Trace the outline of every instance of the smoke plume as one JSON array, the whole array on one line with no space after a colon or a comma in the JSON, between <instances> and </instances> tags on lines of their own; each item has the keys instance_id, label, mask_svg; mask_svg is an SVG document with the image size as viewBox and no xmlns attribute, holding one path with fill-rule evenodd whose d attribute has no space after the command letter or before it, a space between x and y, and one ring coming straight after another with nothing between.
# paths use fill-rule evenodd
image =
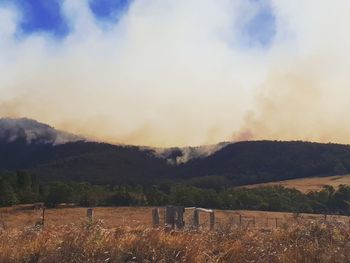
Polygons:
<instances>
[{"instance_id":1,"label":"smoke plume","mask_svg":"<svg viewBox=\"0 0 350 263\"><path fill-rule=\"evenodd\" d=\"M45 124L40 123L34 120L24 118L18 119L2 118L4 119L0 119L0 138L1 142L13 142L17 140L25 140L29 144L33 143L50 144L55 145L85 140L83 138L66 132L59 131Z\"/></svg>"},{"instance_id":2,"label":"smoke plume","mask_svg":"<svg viewBox=\"0 0 350 263\"><path fill-rule=\"evenodd\" d=\"M47 33L23 34L17 30L25 16L14 6L0 4L0 117L28 117L88 138L116 143L156 146L179 146L211 144L221 141L256 139L296 139L350 143L350 126L347 122L350 75L350 38L348 33L350 2L346 0L333 1L273 0L252 1L240 0L178 0L146 0L132 1L129 7L118 20L104 25L92 14L87 1L61 0L61 10L70 28L68 36L58 40ZM263 44L255 41L254 31L246 31L247 26L260 17L262 10L269 10L274 19L274 29L269 43Z\"/></svg>"}]
</instances>

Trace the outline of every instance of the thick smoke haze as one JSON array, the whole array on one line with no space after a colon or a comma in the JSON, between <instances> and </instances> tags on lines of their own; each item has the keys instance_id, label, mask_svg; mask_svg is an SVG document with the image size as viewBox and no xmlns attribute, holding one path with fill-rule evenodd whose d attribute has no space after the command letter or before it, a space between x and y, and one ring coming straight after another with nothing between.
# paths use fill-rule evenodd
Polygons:
<instances>
[{"instance_id":1,"label":"thick smoke haze","mask_svg":"<svg viewBox=\"0 0 350 263\"><path fill-rule=\"evenodd\" d=\"M350 94L350 76L347 72L350 65L350 39L347 30L350 20L346 13L350 6L350 2L346 1L333 2L329 1L297 1L285 6L281 3L276 4L276 9L285 17L280 19L280 23L288 26L290 32L294 32L294 50L276 51L281 47L276 43L268 73L256 93L254 103L251 110L246 113L244 123L239 132L235 133L236 138L243 135L247 135L247 139L281 139L285 140L296 139L327 142L350 143L350 126L346 121L350 106L348 98Z\"/></svg>"},{"instance_id":2,"label":"thick smoke haze","mask_svg":"<svg viewBox=\"0 0 350 263\"><path fill-rule=\"evenodd\" d=\"M253 139L287 139L350 143L350 125L346 122L347 113L350 109L349 99L350 38L348 33L350 2L346 0L332 1L273 0L269 1L223 0L134 0L117 21L107 22L98 20L89 9L88 1L65 0L60 2L61 10L71 29L65 38L58 39L47 33L21 34L18 29L25 16L12 4L0 5L0 117L28 117L88 138L116 143L156 146L179 146L209 144L221 141ZM254 37L261 28L254 32L245 29L258 16L261 10L269 10L274 20L269 43L258 42Z\"/></svg>"},{"instance_id":3,"label":"thick smoke haze","mask_svg":"<svg viewBox=\"0 0 350 263\"><path fill-rule=\"evenodd\" d=\"M56 130L48 125L37 122L37 121L25 118L18 119L4 118L0 118L0 139L1 143L9 143L21 140L25 141L28 144L36 143L57 145L71 142L84 141L86 140L81 137L61 131Z\"/></svg>"}]
</instances>

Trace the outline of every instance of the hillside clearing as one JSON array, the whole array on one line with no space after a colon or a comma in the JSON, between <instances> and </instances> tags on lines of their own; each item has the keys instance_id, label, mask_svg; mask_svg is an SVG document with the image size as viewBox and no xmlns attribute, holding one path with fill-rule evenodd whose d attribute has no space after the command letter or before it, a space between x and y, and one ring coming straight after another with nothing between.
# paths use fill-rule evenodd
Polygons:
<instances>
[{"instance_id":1,"label":"hillside clearing","mask_svg":"<svg viewBox=\"0 0 350 263\"><path fill-rule=\"evenodd\" d=\"M294 188L304 193L307 193L311 191L316 191L321 190L324 186L329 185L334 186L332 187L337 188L341 185L350 185L350 175L349 174L345 175L337 176L319 177L303 178L287 180L274 182L264 183L241 186L247 188L252 188L264 186L270 186L279 185L283 186L287 188Z\"/></svg>"}]
</instances>

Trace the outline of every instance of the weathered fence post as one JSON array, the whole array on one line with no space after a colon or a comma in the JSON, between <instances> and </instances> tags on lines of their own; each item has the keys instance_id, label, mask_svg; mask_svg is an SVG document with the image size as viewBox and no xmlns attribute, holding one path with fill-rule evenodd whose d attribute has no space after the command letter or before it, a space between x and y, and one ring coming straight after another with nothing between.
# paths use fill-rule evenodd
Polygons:
<instances>
[{"instance_id":1,"label":"weathered fence post","mask_svg":"<svg viewBox=\"0 0 350 263\"><path fill-rule=\"evenodd\" d=\"M256 219L254 215L253 220L253 225L255 228L256 224Z\"/></svg>"},{"instance_id":2,"label":"weathered fence post","mask_svg":"<svg viewBox=\"0 0 350 263\"><path fill-rule=\"evenodd\" d=\"M89 222L92 222L93 220L93 208L88 208L87 211L87 218Z\"/></svg>"},{"instance_id":3,"label":"weathered fence post","mask_svg":"<svg viewBox=\"0 0 350 263\"><path fill-rule=\"evenodd\" d=\"M1 222L3 230L4 229L5 231L6 227L5 220L4 221L3 213L0 213Z\"/></svg>"},{"instance_id":4,"label":"weathered fence post","mask_svg":"<svg viewBox=\"0 0 350 263\"><path fill-rule=\"evenodd\" d=\"M213 212L210 212L210 230L214 230L215 226L215 211L211 211Z\"/></svg>"},{"instance_id":5,"label":"weathered fence post","mask_svg":"<svg viewBox=\"0 0 350 263\"><path fill-rule=\"evenodd\" d=\"M276 229L278 226L278 218L275 218Z\"/></svg>"},{"instance_id":6,"label":"weathered fence post","mask_svg":"<svg viewBox=\"0 0 350 263\"><path fill-rule=\"evenodd\" d=\"M181 206L177 206L175 209L176 216L175 220L175 224L177 229L182 229L184 227L185 223L183 217L185 210L185 208Z\"/></svg>"},{"instance_id":7,"label":"weathered fence post","mask_svg":"<svg viewBox=\"0 0 350 263\"><path fill-rule=\"evenodd\" d=\"M193 219L193 227L196 229L200 228L199 227L199 211L196 207L194 210Z\"/></svg>"},{"instance_id":8,"label":"weathered fence post","mask_svg":"<svg viewBox=\"0 0 350 263\"><path fill-rule=\"evenodd\" d=\"M186 208L182 206L166 206L164 218L165 218L165 230L176 229L181 229L185 226L184 215L185 210L190 210L194 209L193 216L192 225L192 229L199 229L200 223L200 212L209 213L209 222L210 230L213 230L215 227L215 211L211 209L188 207ZM159 211L157 207L152 210L152 221L154 227L159 226Z\"/></svg>"},{"instance_id":9,"label":"weathered fence post","mask_svg":"<svg viewBox=\"0 0 350 263\"><path fill-rule=\"evenodd\" d=\"M159 209L157 208L153 208L152 213L152 223L154 228L155 228L159 227L160 223L159 214Z\"/></svg>"},{"instance_id":10,"label":"weathered fence post","mask_svg":"<svg viewBox=\"0 0 350 263\"><path fill-rule=\"evenodd\" d=\"M174 221L175 215L175 210L173 206L167 206L165 212L165 227L168 228L174 229L175 225L175 219Z\"/></svg>"},{"instance_id":11,"label":"weathered fence post","mask_svg":"<svg viewBox=\"0 0 350 263\"><path fill-rule=\"evenodd\" d=\"M43 207L42 210L42 219L41 223L42 229L43 231L45 224L45 207Z\"/></svg>"},{"instance_id":12,"label":"weathered fence post","mask_svg":"<svg viewBox=\"0 0 350 263\"><path fill-rule=\"evenodd\" d=\"M239 225L242 226L242 216L243 215L239 214Z\"/></svg>"}]
</instances>

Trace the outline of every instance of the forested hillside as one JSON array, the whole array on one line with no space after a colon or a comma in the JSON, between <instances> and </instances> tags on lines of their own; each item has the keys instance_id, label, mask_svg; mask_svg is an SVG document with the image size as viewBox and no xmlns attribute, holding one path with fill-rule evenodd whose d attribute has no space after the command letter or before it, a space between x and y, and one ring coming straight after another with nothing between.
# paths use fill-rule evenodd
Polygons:
<instances>
[{"instance_id":1,"label":"forested hillside","mask_svg":"<svg viewBox=\"0 0 350 263\"><path fill-rule=\"evenodd\" d=\"M251 141L231 143L226 142L215 145L196 147L154 149L150 147L143 147L92 142L78 136L55 129L45 124L29 119L22 119L0 119L0 171L6 171L27 170L37 175L39 181L50 182L58 180L69 181L79 181L102 184L114 184L147 185L178 182L199 187L219 189L223 187L316 176L328 176L346 174L350 169L350 145L326 144L297 141L284 142L280 141Z\"/></svg>"},{"instance_id":2,"label":"forested hillside","mask_svg":"<svg viewBox=\"0 0 350 263\"><path fill-rule=\"evenodd\" d=\"M118 146L102 143L80 141L58 145L34 143L28 144L23 138L9 143L0 143L0 170L29 170L37 174L40 181L68 180L83 181L87 181L95 183L144 183L150 180L162 177L171 166L166 163L166 160L155 157L149 150L142 150L138 147L130 146Z\"/></svg>"},{"instance_id":3,"label":"forested hillside","mask_svg":"<svg viewBox=\"0 0 350 263\"><path fill-rule=\"evenodd\" d=\"M58 131L46 125L25 119L18 122L5 120L0 133L0 206L41 201L45 202L48 207L61 203L75 203L83 206L106 205L160 205L173 204L177 205L211 207L227 209L249 209L283 211L348 214L349 210L350 192L349 186L332 187L326 186L318 192L302 193L294 189L288 189L281 187L260 187L252 189L238 188L234 186L256 183L317 176L330 176L344 174L350 172L350 145L312 143L297 141L284 142L280 141L254 141L230 143L200 147L194 147L159 149L144 147L116 145L86 141L77 136Z\"/></svg>"},{"instance_id":4,"label":"forested hillside","mask_svg":"<svg viewBox=\"0 0 350 263\"><path fill-rule=\"evenodd\" d=\"M306 177L346 174L350 169L350 146L348 145L314 143L297 141L286 142L278 141L251 141L247 142L239 142L230 144L206 158L190 160L189 162L181 166L176 172L176 176L185 179L191 178L198 183L199 177L203 177L203 181L208 181L208 176L217 176L234 185L238 185L272 181Z\"/></svg>"},{"instance_id":5,"label":"forested hillside","mask_svg":"<svg viewBox=\"0 0 350 263\"><path fill-rule=\"evenodd\" d=\"M209 156L190 159L187 163L175 164L166 159L159 156L150 148L142 148L134 146L118 146L109 144L83 141L73 142L58 145L38 143L28 143L22 139L9 142L0 142L0 170L28 170L38 175L39 180L48 182L58 180L84 181L93 183L110 184L150 184L166 182L183 182L191 185L203 187L216 187L240 185L314 176L328 176L346 174L350 169L350 145L325 144L295 141L290 142L270 141L256 141L232 143L227 145ZM181 155L181 151L177 150L176 155Z\"/></svg>"}]
</instances>

